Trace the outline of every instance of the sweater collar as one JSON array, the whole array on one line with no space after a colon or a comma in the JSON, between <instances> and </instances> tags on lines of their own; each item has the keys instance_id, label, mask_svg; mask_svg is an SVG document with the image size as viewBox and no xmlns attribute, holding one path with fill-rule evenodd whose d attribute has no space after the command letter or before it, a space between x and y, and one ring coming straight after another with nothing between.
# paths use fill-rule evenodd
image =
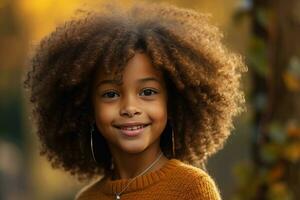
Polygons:
<instances>
[{"instance_id":1,"label":"sweater collar","mask_svg":"<svg viewBox=\"0 0 300 200\"><path fill-rule=\"evenodd\" d=\"M179 165L180 161L176 159L170 159L159 169L155 171L152 171L141 176L139 176L133 181L132 181L128 187L123 193L124 194L138 190L143 189L164 179L166 178L171 171ZM112 180L108 177L104 177L100 184L102 189L102 192L108 194L113 194L118 193L123 190L122 189L126 187L128 183L131 179L124 179Z\"/></svg>"}]
</instances>

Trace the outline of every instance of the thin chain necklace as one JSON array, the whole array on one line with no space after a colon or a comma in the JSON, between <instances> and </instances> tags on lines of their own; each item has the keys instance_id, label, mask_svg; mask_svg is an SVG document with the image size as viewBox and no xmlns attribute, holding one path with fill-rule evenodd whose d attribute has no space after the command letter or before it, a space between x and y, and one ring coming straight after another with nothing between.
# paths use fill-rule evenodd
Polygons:
<instances>
[{"instance_id":1,"label":"thin chain necklace","mask_svg":"<svg viewBox=\"0 0 300 200\"><path fill-rule=\"evenodd\" d=\"M115 200L119 200L122 198L120 197L121 195L129 186L136 178L144 174L145 173L155 165L159 160L163 154L162 151L160 154L153 163L152 163L141 173L135 177L131 179L122 191L118 193L115 193Z\"/></svg>"}]
</instances>

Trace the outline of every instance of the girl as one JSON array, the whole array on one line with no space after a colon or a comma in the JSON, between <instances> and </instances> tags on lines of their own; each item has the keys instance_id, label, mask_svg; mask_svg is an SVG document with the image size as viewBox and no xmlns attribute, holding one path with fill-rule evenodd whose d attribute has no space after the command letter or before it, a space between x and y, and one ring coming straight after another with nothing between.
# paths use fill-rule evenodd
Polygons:
<instances>
[{"instance_id":1,"label":"girl","mask_svg":"<svg viewBox=\"0 0 300 200\"><path fill-rule=\"evenodd\" d=\"M228 52L221 42L221 34L216 27L209 24L207 16L185 9L163 4L156 5L141 3L128 10L109 7L106 12L87 14L84 18L73 20L58 28L42 41L32 61L32 68L28 73L24 84L29 90L40 141L42 145L41 153L47 157L54 167L60 167L82 179L98 178L79 192L75 198L79 200L108 199L189 199L214 200L221 199L217 186L205 170L205 162L210 155L221 149L232 129L232 119L240 112L243 101L243 94L240 90L240 74L245 68L239 56Z\"/></svg>"}]
</instances>

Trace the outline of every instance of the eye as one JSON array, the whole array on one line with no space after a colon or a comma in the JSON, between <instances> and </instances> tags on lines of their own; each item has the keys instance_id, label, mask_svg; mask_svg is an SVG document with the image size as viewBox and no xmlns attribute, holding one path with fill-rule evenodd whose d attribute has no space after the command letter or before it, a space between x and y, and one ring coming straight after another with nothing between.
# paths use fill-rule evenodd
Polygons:
<instances>
[{"instance_id":1,"label":"eye","mask_svg":"<svg viewBox=\"0 0 300 200\"><path fill-rule=\"evenodd\" d=\"M119 96L119 94L114 91L110 91L106 92L103 94L102 95L103 98L111 98L109 99L114 98L115 98Z\"/></svg>"},{"instance_id":2,"label":"eye","mask_svg":"<svg viewBox=\"0 0 300 200\"><path fill-rule=\"evenodd\" d=\"M148 89L143 89L142 94L141 92L141 96L151 96L157 94L158 92L152 89L146 88Z\"/></svg>"}]
</instances>

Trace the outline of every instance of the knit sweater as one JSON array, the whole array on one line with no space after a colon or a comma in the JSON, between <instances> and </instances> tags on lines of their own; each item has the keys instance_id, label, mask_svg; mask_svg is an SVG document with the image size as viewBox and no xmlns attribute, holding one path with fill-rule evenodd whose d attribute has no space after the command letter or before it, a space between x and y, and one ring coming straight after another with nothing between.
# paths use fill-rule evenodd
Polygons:
<instances>
[{"instance_id":1,"label":"knit sweater","mask_svg":"<svg viewBox=\"0 0 300 200\"><path fill-rule=\"evenodd\" d=\"M172 200L176 199L185 200L219 200L221 199L219 191L213 179L204 171L200 169L182 162L176 159L170 159L158 170L150 172L138 177L130 183L129 187L121 194L121 200ZM106 177L104 177L83 188L76 196L76 200L115 200L115 193L123 190L126 186L130 179L112 180Z\"/></svg>"}]
</instances>

